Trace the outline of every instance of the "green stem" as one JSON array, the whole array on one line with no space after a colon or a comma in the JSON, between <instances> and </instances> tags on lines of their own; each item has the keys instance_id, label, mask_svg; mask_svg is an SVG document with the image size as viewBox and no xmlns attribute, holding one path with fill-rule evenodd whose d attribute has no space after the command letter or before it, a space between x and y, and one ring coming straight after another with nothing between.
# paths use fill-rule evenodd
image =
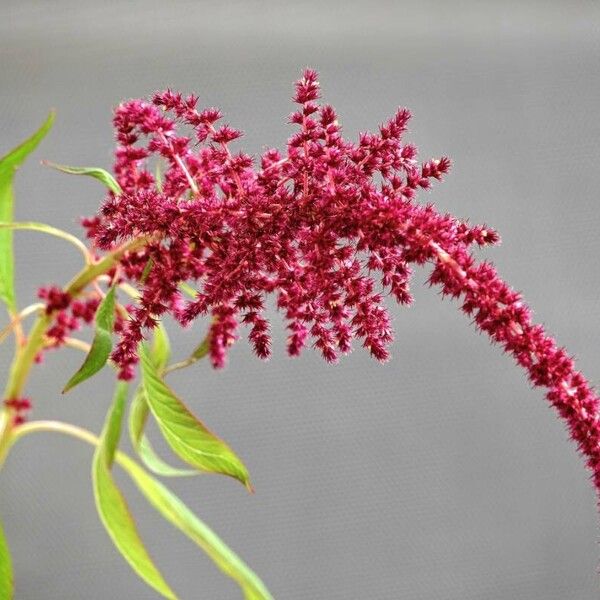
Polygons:
<instances>
[{"instance_id":1,"label":"green stem","mask_svg":"<svg viewBox=\"0 0 600 600\"><path fill-rule=\"evenodd\" d=\"M11 446L19 439L27 434L39 431L44 431L59 432L82 440L92 445L98 445L100 441L99 438L89 431L83 428L70 424L58 421L44 420L38 420L25 423L14 428L10 436L9 445Z\"/></svg>"},{"instance_id":2,"label":"green stem","mask_svg":"<svg viewBox=\"0 0 600 600\"><path fill-rule=\"evenodd\" d=\"M152 238L148 236L136 238L126 243L105 256L99 261L81 270L66 286L65 291L72 296L76 296L90 283L99 276L104 274L112 268L127 252L139 249L152 241Z\"/></svg>"},{"instance_id":3,"label":"green stem","mask_svg":"<svg viewBox=\"0 0 600 600\"><path fill-rule=\"evenodd\" d=\"M205 357L208 353L210 349L210 331L195 349L190 356L186 359L182 361L174 363L165 367L161 374L163 377L174 371L188 367Z\"/></svg>"},{"instance_id":4,"label":"green stem","mask_svg":"<svg viewBox=\"0 0 600 600\"><path fill-rule=\"evenodd\" d=\"M22 437L28 434L38 432L55 432L64 434L81 440L93 446L97 446L101 443L99 437L87 430L75 425L58 421L44 420L39 420L22 424L13 428L10 435L8 437L7 450ZM128 472L135 472L140 469L133 459L117 449L115 456L115 461Z\"/></svg>"},{"instance_id":5,"label":"green stem","mask_svg":"<svg viewBox=\"0 0 600 600\"><path fill-rule=\"evenodd\" d=\"M23 346L17 346L11 366L5 391L3 396L5 400L21 398L28 377L36 356L42 348L44 343L44 337L53 319L53 314L44 313L38 317L31 330L26 342ZM72 297L76 297L93 281L99 276L109 271L123 256L126 252L135 250L149 243L153 239L149 237L140 237L130 241L109 253L97 262L85 267L65 286L64 290ZM13 428L12 410L5 407L0 412L0 467L3 463L9 445L6 438L10 435Z\"/></svg>"},{"instance_id":6,"label":"green stem","mask_svg":"<svg viewBox=\"0 0 600 600\"><path fill-rule=\"evenodd\" d=\"M11 412L7 408L3 408L0 412L0 466L1 468L11 443L11 425L13 420Z\"/></svg>"},{"instance_id":7,"label":"green stem","mask_svg":"<svg viewBox=\"0 0 600 600\"><path fill-rule=\"evenodd\" d=\"M16 350L4 395L4 399L15 399L20 397L36 355L43 346L43 337L49 327L53 316L45 313L34 322L26 343L23 347Z\"/></svg>"}]
</instances>

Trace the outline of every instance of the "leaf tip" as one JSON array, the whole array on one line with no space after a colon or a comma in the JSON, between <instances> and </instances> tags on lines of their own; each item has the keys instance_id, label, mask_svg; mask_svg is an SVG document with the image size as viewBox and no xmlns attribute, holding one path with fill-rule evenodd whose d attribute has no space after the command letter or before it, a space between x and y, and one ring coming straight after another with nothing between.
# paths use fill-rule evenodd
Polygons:
<instances>
[{"instance_id":1,"label":"leaf tip","mask_svg":"<svg viewBox=\"0 0 600 600\"><path fill-rule=\"evenodd\" d=\"M42 135L43 138L52 127L56 119L57 112L55 108L51 108L49 111L45 121L39 131Z\"/></svg>"}]
</instances>

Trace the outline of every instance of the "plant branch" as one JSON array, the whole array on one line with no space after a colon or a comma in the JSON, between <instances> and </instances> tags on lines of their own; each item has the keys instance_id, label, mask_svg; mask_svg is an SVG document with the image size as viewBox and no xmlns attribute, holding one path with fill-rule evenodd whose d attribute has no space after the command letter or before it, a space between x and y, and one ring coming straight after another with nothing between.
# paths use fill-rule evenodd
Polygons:
<instances>
[{"instance_id":1,"label":"plant branch","mask_svg":"<svg viewBox=\"0 0 600 600\"><path fill-rule=\"evenodd\" d=\"M22 310L17 314L12 317L11 321L5 328L0 331L0 345L10 333L14 329L21 323L23 319L32 314L42 309L46 306L42 303L35 303L30 305Z\"/></svg>"},{"instance_id":2,"label":"plant branch","mask_svg":"<svg viewBox=\"0 0 600 600\"><path fill-rule=\"evenodd\" d=\"M204 358L208 353L210 349L210 333L208 333L187 359L169 365L163 370L162 375L165 376L171 372L185 368Z\"/></svg>"},{"instance_id":3,"label":"plant branch","mask_svg":"<svg viewBox=\"0 0 600 600\"><path fill-rule=\"evenodd\" d=\"M45 335L52 322L53 314L44 313L35 321L24 345L17 345L10 369L9 376L4 394L4 400L18 399L22 396L23 390L36 356L45 343ZM110 270L126 253L140 248L151 242L153 238L148 236L143 236L129 241L112 251L96 262L85 267L65 286L64 291L73 297L77 297L85 288L99 276ZM8 423L4 423L4 427L0 432L0 465L2 461L2 449L5 444L5 437L10 434L12 427L12 410L4 407L0 416L3 420L8 418Z\"/></svg>"},{"instance_id":4,"label":"plant branch","mask_svg":"<svg viewBox=\"0 0 600 600\"><path fill-rule=\"evenodd\" d=\"M40 432L52 432L61 433L74 438L84 441L93 446L98 446L100 443L100 438L88 430L78 426L60 421L46 420L39 420L22 424L12 428L10 435L7 437L6 452L21 438L31 433ZM139 468L135 461L118 449L115 454L115 461L128 472Z\"/></svg>"}]
</instances>

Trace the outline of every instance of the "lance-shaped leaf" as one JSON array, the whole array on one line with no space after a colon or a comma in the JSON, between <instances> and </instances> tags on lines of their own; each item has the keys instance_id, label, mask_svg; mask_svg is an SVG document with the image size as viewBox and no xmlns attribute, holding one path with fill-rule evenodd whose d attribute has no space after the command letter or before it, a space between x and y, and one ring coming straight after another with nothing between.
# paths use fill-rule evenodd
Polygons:
<instances>
[{"instance_id":1,"label":"lance-shaped leaf","mask_svg":"<svg viewBox=\"0 0 600 600\"><path fill-rule=\"evenodd\" d=\"M89 352L80 368L71 378L62 391L65 393L80 383L90 378L103 368L109 358L112 348L112 334L114 323L115 301L115 287L112 286L98 307L95 318L95 335Z\"/></svg>"},{"instance_id":2,"label":"lance-shaped leaf","mask_svg":"<svg viewBox=\"0 0 600 600\"><path fill-rule=\"evenodd\" d=\"M156 188L160 192L162 192L163 188L162 173L160 161L156 163L155 172L155 176L154 174Z\"/></svg>"},{"instance_id":3,"label":"lance-shaped leaf","mask_svg":"<svg viewBox=\"0 0 600 600\"><path fill-rule=\"evenodd\" d=\"M194 349L190 357L190 360L198 361L207 356L210 350L210 332Z\"/></svg>"},{"instance_id":4,"label":"lance-shaped leaf","mask_svg":"<svg viewBox=\"0 0 600 600\"><path fill-rule=\"evenodd\" d=\"M176 597L152 561L141 540L125 499L116 485L111 473L111 468L120 436L121 426L127 394L127 384L119 382L112 406L108 414L99 444L94 455L92 470L92 476L96 506L102 522L116 547L137 574L150 586L166 598L175 599Z\"/></svg>"},{"instance_id":5,"label":"lance-shaped leaf","mask_svg":"<svg viewBox=\"0 0 600 600\"><path fill-rule=\"evenodd\" d=\"M110 173L102 168L90 167L75 167L53 163L49 161L43 161L44 165L68 174L89 176L98 180L116 195L120 195L122 190L118 183Z\"/></svg>"},{"instance_id":6,"label":"lance-shaped leaf","mask_svg":"<svg viewBox=\"0 0 600 600\"><path fill-rule=\"evenodd\" d=\"M14 209L13 178L16 172L28 156L39 144L51 128L56 114L52 111L40 129L29 138L0 159L0 221L8 223L13 221ZM14 286L14 270L13 237L12 231L4 228L0 233L0 298L7 306L11 314L16 312L16 300Z\"/></svg>"},{"instance_id":7,"label":"lance-shaped leaf","mask_svg":"<svg viewBox=\"0 0 600 600\"><path fill-rule=\"evenodd\" d=\"M168 386L162 381L152 360L150 352L145 344L141 344L139 349L142 369L142 380L149 407L166 441L180 458L192 466L200 470L228 475L241 481L248 489L252 490L247 469L242 462L227 444L210 431L201 421L197 419Z\"/></svg>"},{"instance_id":8,"label":"lance-shaped leaf","mask_svg":"<svg viewBox=\"0 0 600 600\"><path fill-rule=\"evenodd\" d=\"M14 585L12 563L9 547L1 525L0 526L0 598L8 600L12 599L13 595Z\"/></svg>"},{"instance_id":9,"label":"lance-shaped leaf","mask_svg":"<svg viewBox=\"0 0 600 600\"><path fill-rule=\"evenodd\" d=\"M142 274L140 278L140 284L145 284L151 271L152 271L153 265L154 264L152 258L149 258L144 267Z\"/></svg>"},{"instance_id":10,"label":"lance-shaped leaf","mask_svg":"<svg viewBox=\"0 0 600 600\"><path fill-rule=\"evenodd\" d=\"M159 475L169 477L190 476L195 475L199 472L189 469L181 469L173 467L167 463L156 453L147 437L143 432L148 417L149 411L146 395L144 388L141 386L136 391L130 408L129 419L129 432L132 445L142 461L151 471Z\"/></svg>"},{"instance_id":11,"label":"lance-shaped leaf","mask_svg":"<svg viewBox=\"0 0 600 600\"><path fill-rule=\"evenodd\" d=\"M167 365L171 355L171 346L168 334L162 322L159 322L154 330L153 339L153 343L151 351L151 357L159 373Z\"/></svg>"},{"instance_id":12,"label":"lance-shaped leaf","mask_svg":"<svg viewBox=\"0 0 600 600\"><path fill-rule=\"evenodd\" d=\"M141 384L136 390L131 405L129 415L129 432L132 445L145 465L153 472L160 475L169 477L174 476L185 476L196 475L198 471L187 469L179 469L171 466L160 458L155 451L144 433L144 429L149 415L149 410L144 388ZM168 363L171 353L170 343L167 332L163 324L159 323L154 330L153 342L151 350L151 358L158 372L161 372Z\"/></svg>"},{"instance_id":13,"label":"lance-shaped leaf","mask_svg":"<svg viewBox=\"0 0 600 600\"><path fill-rule=\"evenodd\" d=\"M246 565L238 555L234 552L174 494L167 489L164 485L149 475L135 463L121 454L119 463L124 468L147 499L166 519L204 550L224 573L232 578L240 585L246 600L273 600L272 596L258 576Z\"/></svg>"}]
</instances>

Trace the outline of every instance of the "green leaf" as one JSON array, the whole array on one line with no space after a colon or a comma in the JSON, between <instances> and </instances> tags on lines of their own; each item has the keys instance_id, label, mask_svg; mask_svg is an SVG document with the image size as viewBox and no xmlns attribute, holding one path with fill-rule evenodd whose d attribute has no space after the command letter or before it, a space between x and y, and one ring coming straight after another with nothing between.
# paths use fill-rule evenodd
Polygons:
<instances>
[{"instance_id":1,"label":"green leaf","mask_svg":"<svg viewBox=\"0 0 600 600\"><path fill-rule=\"evenodd\" d=\"M183 292L189 297L193 299L196 299L198 295L198 292L191 286L185 282L183 282L179 284L179 289Z\"/></svg>"},{"instance_id":2,"label":"green leaf","mask_svg":"<svg viewBox=\"0 0 600 600\"><path fill-rule=\"evenodd\" d=\"M117 384L112 406L107 415L106 421L100 438L100 442L97 453L106 467L110 469L113 463L116 450L120 440L122 419L128 392L128 386L126 382L119 381Z\"/></svg>"},{"instance_id":3,"label":"green leaf","mask_svg":"<svg viewBox=\"0 0 600 600\"><path fill-rule=\"evenodd\" d=\"M143 386L139 386L136 390L129 412L129 432L132 445L145 465L153 472L159 475L169 477L197 475L198 471L187 469L181 469L170 466L157 455L149 441L143 432L148 418L149 410L145 393ZM151 353L152 360L159 373L168 363L171 353L170 343L167 332L163 324L159 323L154 330L153 343Z\"/></svg>"},{"instance_id":4,"label":"green leaf","mask_svg":"<svg viewBox=\"0 0 600 600\"><path fill-rule=\"evenodd\" d=\"M147 499L163 516L167 520L203 549L224 573L234 579L240 586L247 600L274 600L260 578L203 522L175 495L171 492L161 483L149 475L134 462L120 454L119 464L124 468Z\"/></svg>"},{"instance_id":5,"label":"green leaf","mask_svg":"<svg viewBox=\"0 0 600 600\"><path fill-rule=\"evenodd\" d=\"M116 195L120 195L122 190L118 183L111 174L102 168L90 167L75 167L53 163L48 161L43 161L44 165L68 174L89 176L98 180L102 183L111 191Z\"/></svg>"},{"instance_id":6,"label":"green leaf","mask_svg":"<svg viewBox=\"0 0 600 600\"><path fill-rule=\"evenodd\" d=\"M142 380L149 407L155 418L164 437L176 454L187 463L200 470L228 475L239 480L251 491L252 489L246 467L226 443L213 434L203 423L196 418L168 386L162 381L152 360L150 352L145 344L141 344L139 349L142 369Z\"/></svg>"},{"instance_id":7,"label":"green leaf","mask_svg":"<svg viewBox=\"0 0 600 600\"><path fill-rule=\"evenodd\" d=\"M176 597L152 561L141 540L125 499L116 485L110 470L120 437L121 425L127 394L127 384L119 382L113 403L106 420L99 444L94 455L92 470L92 476L96 506L101 520L116 547L137 574L150 586L166 598L175 599Z\"/></svg>"},{"instance_id":8,"label":"green leaf","mask_svg":"<svg viewBox=\"0 0 600 600\"><path fill-rule=\"evenodd\" d=\"M152 353L152 359L159 373L167 365L171 355L171 346L168 334L162 322L159 322L157 326L154 330Z\"/></svg>"},{"instance_id":9,"label":"green leaf","mask_svg":"<svg viewBox=\"0 0 600 600\"><path fill-rule=\"evenodd\" d=\"M147 437L143 432L149 412L146 396L144 388L141 385L136 391L130 408L129 419L129 432L132 445L142 461L146 465L148 469L157 474L163 476L172 477L197 475L197 471L186 469L179 469L171 466L160 458L154 450Z\"/></svg>"},{"instance_id":10,"label":"green leaf","mask_svg":"<svg viewBox=\"0 0 600 600\"><path fill-rule=\"evenodd\" d=\"M55 113L51 112L40 129L29 138L0 159L0 222L12 222L14 213L13 179L16 172L28 156L39 144L51 128L55 118ZM4 229L0 231L0 298L7 306L10 312L14 314L17 310L14 286L14 272L13 235L11 230Z\"/></svg>"},{"instance_id":11,"label":"green leaf","mask_svg":"<svg viewBox=\"0 0 600 600\"><path fill-rule=\"evenodd\" d=\"M149 276L154 264L152 258L149 258L143 270L142 274L140 278L140 283L143 284L147 281L148 276Z\"/></svg>"},{"instance_id":12,"label":"green leaf","mask_svg":"<svg viewBox=\"0 0 600 600\"><path fill-rule=\"evenodd\" d=\"M115 285L108 292L98 307L95 318L95 335L89 352L80 368L71 378L61 393L65 393L80 383L90 378L103 368L109 358L112 348L112 334L114 323L115 301Z\"/></svg>"},{"instance_id":13,"label":"green leaf","mask_svg":"<svg viewBox=\"0 0 600 600\"><path fill-rule=\"evenodd\" d=\"M210 335L207 335L194 349L189 357L195 361L201 360L203 358L209 353L210 349Z\"/></svg>"},{"instance_id":14,"label":"green leaf","mask_svg":"<svg viewBox=\"0 0 600 600\"><path fill-rule=\"evenodd\" d=\"M0 598L10 600L13 596L14 584L12 562L9 547L2 528L0 524Z\"/></svg>"},{"instance_id":15,"label":"green leaf","mask_svg":"<svg viewBox=\"0 0 600 600\"><path fill-rule=\"evenodd\" d=\"M155 183L156 187L159 192L162 192L163 188L163 184L161 166L160 161L156 163L155 172Z\"/></svg>"}]
</instances>

